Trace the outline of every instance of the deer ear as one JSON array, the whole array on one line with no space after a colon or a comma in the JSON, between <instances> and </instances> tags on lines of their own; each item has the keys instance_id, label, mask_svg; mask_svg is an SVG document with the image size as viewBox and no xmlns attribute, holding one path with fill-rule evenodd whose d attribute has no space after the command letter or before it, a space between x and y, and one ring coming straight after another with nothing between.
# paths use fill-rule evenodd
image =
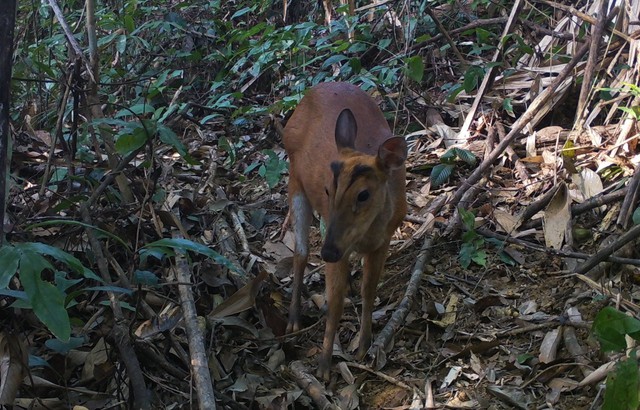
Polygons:
<instances>
[{"instance_id":1,"label":"deer ear","mask_svg":"<svg viewBox=\"0 0 640 410\"><path fill-rule=\"evenodd\" d=\"M382 168L390 170L402 167L407 157L407 145L405 139L402 137L392 137L384 142L379 148L377 158L377 162Z\"/></svg>"},{"instance_id":2,"label":"deer ear","mask_svg":"<svg viewBox=\"0 0 640 410\"><path fill-rule=\"evenodd\" d=\"M357 133L357 126L355 118L350 109L344 109L339 115L336 122L335 133L335 139L338 149L347 148L355 149L355 141Z\"/></svg>"}]
</instances>

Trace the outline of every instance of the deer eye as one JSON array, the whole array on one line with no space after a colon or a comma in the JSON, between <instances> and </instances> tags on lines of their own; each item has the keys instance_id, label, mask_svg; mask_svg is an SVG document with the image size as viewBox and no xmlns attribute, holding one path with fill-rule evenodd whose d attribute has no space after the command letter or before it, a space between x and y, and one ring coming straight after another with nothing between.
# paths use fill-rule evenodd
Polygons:
<instances>
[{"instance_id":1,"label":"deer eye","mask_svg":"<svg viewBox=\"0 0 640 410\"><path fill-rule=\"evenodd\" d=\"M358 194L357 199L358 202L362 202L366 201L369 197L370 195L368 190L363 190Z\"/></svg>"}]
</instances>

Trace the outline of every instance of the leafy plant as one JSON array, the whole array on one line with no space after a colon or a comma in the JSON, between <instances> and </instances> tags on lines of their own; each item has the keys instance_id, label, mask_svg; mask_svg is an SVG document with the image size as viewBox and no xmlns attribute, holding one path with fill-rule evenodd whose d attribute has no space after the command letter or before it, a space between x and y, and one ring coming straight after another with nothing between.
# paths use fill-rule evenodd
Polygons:
<instances>
[{"instance_id":1,"label":"leafy plant","mask_svg":"<svg viewBox=\"0 0 640 410\"><path fill-rule=\"evenodd\" d=\"M640 398L639 393L640 383L636 350L632 349L628 358L619 362L616 367L607 377L603 408L603 410L636 410L640 405ZM606 307L597 314L593 324L593 332L600 342L602 350L606 352L614 351L624 352L628 346L624 337L629 336L636 340L640 340L640 320L619 311L612 307Z\"/></svg>"},{"instance_id":2,"label":"leafy plant","mask_svg":"<svg viewBox=\"0 0 640 410\"><path fill-rule=\"evenodd\" d=\"M470 166L474 166L476 162L476 158L470 151L456 147L453 147L440 157L441 164L436 165L431 172L431 185L434 187L440 186L449 179L455 168L456 163L456 159L460 159Z\"/></svg>"},{"instance_id":3,"label":"leafy plant","mask_svg":"<svg viewBox=\"0 0 640 410\"><path fill-rule=\"evenodd\" d=\"M459 259L460 263L465 269L469 267L472 262L484 267L486 264L487 254L484 249L485 245L485 239L475 231L475 215L471 212L462 208L459 208L459 212L466 231L462 236L463 243L459 252Z\"/></svg>"},{"instance_id":4,"label":"leafy plant","mask_svg":"<svg viewBox=\"0 0 640 410\"><path fill-rule=\"evenodd\" d=\"M54 336L63 341L68 341L71 333L70 319L66 309L70 303L68 290L82 281L82 279L71 279L67 273L59 270L46 258L48 256L65 265L73 271L85 278L101 282L100 278L87 268L75 257L57 248L45 244L28 242L11 245L6 245L0 248L0 294L8 295L17 299L12 306L32 310L41 322L52 332ZM17 275L24 290L14 290L9 288L12 278ZM47 276L48 280L43 279L43 275Z\"/></svg>"}]
</instances>

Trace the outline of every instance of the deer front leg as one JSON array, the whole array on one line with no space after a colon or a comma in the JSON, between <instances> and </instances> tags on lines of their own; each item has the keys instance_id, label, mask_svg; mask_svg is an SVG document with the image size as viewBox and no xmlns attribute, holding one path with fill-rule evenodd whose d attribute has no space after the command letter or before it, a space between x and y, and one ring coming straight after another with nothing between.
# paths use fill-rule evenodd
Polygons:
<instances>
[{"instance_id":1,"label":"deer front leg","mask_svg":"<svg viewBox=\"0 0 640 410\"><path fill-rule=\"evenodd\" d=\"M362 299L362 309L361 324L359 346L356 356L357 360L362 360L365 356L370 346L372 338L372 312L378 283L382 273L387 255L387 251L389 246L387 240L386 244L372 252L365 255L364 260L363 277L361 289Z\"/></svg>"},{"instance_id":2,"label":"deer front leg","mask_svg":"<svg viewBox=\"0 0 640 410\"><path fill-rule=\"evenodd\" d=\"M307 264L308 256L308 243L309 227L311 223L312 215L311 205L306 197L303 193L299 192L292 195L290 202L290 211L293 222L293 227L295 243L292 272L293 270L293 281L291 303L289 309L289 317L286 332L291 333L300 329L301 294L303 286L304 272ZM290 191L293 189L290 183Z\"/></svg>"},{"instance_id":3,"label":"deer front leg","mask_svg":"<svg viewBox=\"0 0 640 410\"><path fill-rule=\"evenodd\" d=\"M349 257L346 254L342 259L336 263L327 263L325 276L327 304L328 308L325 331L323 341L323 348L319 358L319 366L317 372L317 376L322 378L327 382L330 378L330 373L334 341L338 326L343 313L344 301L348 282L349 266L348 261Z\"/></svg>"}]
</instances>

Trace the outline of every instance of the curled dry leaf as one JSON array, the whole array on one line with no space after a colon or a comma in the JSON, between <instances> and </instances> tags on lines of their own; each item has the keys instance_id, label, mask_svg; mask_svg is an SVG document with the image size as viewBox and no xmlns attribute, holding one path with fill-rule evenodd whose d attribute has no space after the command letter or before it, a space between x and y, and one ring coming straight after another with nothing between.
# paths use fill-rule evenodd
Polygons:
<instances>
[{"instance_id":1,"label":"curled dry leaf","mask_svg":"<svg viewBox=\"0 0 640 410\"><path fill-rule=\"evenodd\" d=\"M18 390L22 383L28 364L27 355L27 351L22 340L10 333L2 332L0 335L0 405L4 405L13 406Z\"/></svg>"},{"instance_id":2,"label":"curled dry leaf","mask_svg":"<svg viewBox=\"0 0 640 410\"><path fill-rule=\"evenodd\" d=\"M561 249L565 236L566 230L571 219L570 206L571 200L565 183L562 181L560 187L547 207L544 212L544 234L546 246L557 249Z\"/></svg>"}]
</instances>

